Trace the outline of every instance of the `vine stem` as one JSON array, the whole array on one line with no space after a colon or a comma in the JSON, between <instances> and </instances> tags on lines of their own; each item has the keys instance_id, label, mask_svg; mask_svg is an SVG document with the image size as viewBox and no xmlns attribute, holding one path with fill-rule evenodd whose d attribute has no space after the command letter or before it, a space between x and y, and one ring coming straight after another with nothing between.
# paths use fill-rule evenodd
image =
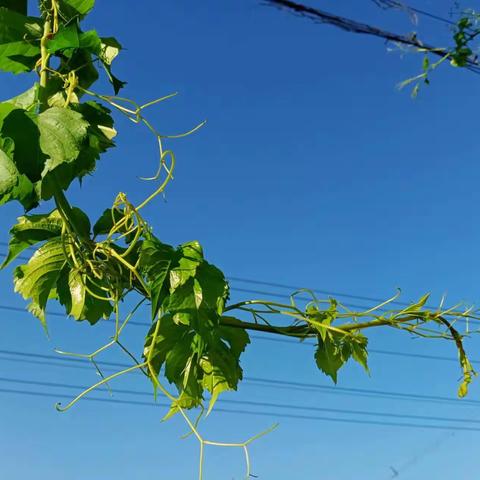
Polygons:
<instances>
[{"instance_id":1,"label":"vine stem","mask_svg":"<svg viewBox=\"0 0 480 480\"><path fill-rule=\"evenodd\" d=\"M40 87L38 101L39 99L39 111L43 111L48 105L48 97L46 91L48 80L48 75L50 54L48 52L47 47L47 43L49 39L52 32L51 23L49 19L46 19L44 26L43 35L40 42L41 54L40 78L39 83Z\"/></svg>"},{"instance_id":2,"label":"vine stem","mask_svg":"<svg viewBox=\"0 0 480 480\"><path fill-rule=\"evenodd\" d=\"M313 328L309 325L296 325L284 327L280 327L255 323L247 322L239 320L232 320L227 317L222 317L220 321L221 325L224 326L268 333L272 333L292 337L301 337L317 336L319 332L317 328ZM377 319L366 322L361 322L346 323L335 328L335 331L347 334L353 331L382 326L394 326L416 320L422 320L423 315L413 313L394 319ZM240 309L240 303L225 310L233 311L233 307ZM255 301L256 304L263 304L263 301ZM430 319L439 318L433 314ZM460 312L458 315L463 316ZM308 323L308 319L304 320ZM288 305L283 306L288 308Z\"/></svg>"},{"instance_id":3,"label":"vine stem","mask_svg":"<svg viewBox=\"0 0 480 480\"><path fill-rule=\"evenodd\" d=\"M58 13L55 0L52 4L54 23L54 28L52 31L52 24L49 18L45 19L43 34L40 42L41 56L38 103L38 111L41 112L48 108L48 98L47 89L49 77L49 67L50 55L47 48L47 44L52 34L58 27L57 23ZM70 226L79 239L83 238L77 226L73 216L72 209L60 186L59 180L55 176L54 195L55 203L59 212L68 226Z\"/></svg>"}]
</instances>

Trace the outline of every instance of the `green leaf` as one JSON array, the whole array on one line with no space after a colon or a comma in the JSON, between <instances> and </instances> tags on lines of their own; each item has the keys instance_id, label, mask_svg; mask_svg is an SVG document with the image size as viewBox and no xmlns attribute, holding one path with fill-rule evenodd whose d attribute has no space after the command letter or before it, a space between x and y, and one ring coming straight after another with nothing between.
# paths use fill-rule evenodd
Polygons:
<instances>
[{"instance_id":1,"label":"green leaf","mask_svg":"<svg viewBox=\"0 0 480 480\"><path fill-rule=\"evenodd\" d=\"M86 49L80 48L76 49L71 49L68 56L62 55L60 65L56 70L61 74L67 76L72 71L76 71L79 88L88 89L98 78L98 72L96 67L93 62L92 54ZM52 94L63 89L63 83L59 85L55 85L54 92L50 93ZM52 77L48 83L53 83L56 77Z\"/></svg>"},{"instance_id":2,"label":"green leaf","mask_svg":"<svg viewBox=\"0 0 480 480\"><path fill-rule=\"evenodd\" d=\"M66 312L77 320L81 318L85 303L85 280L82 275L78 270L72 270L69 265L66 265L60 274L57 281L57 294L60 302L65 308Z\"/></svg>"},{"instance_id":3,"label":"green leaf","mask_svg":"<svg viewBox=\"0 0 480 480\"><path fill-rule=\"evenodd\" d=\"M81 150L82 143L87 133L88 123L83 119L82 115L69 109L53 107L41 113L38 117L38 125L41 133L40 142L42 150L49 158L45 167L46 171L52 171L55 167L64 162L69 162L75 160L78 156Z\"/></svg>"},{"instance_id":4,"label":"green leaf","mask_svg":"<svg viewBox=\"0 0 480 480\"><path fill-rule=\"evenodd\" d=\"M157 376L159 373L166 360L167 354L173 349L175 345L179 343L184 336L188 334L188 328L181 325L180 326L175 323L171 315L164 315L155 322L150 329L145 340L143 356L146 360L149 357L151 349L153 349L151 360L152 360L152 365ZM154 343L153 344L154 333L157 326L159 322L159 329Z\"/></svg>"},{"instance_id":5,"label":"green leaf","mask_svg":"<svg viewBox=\"0 0 480 480\"><path fill-rule=\"evenodd\" d=\"M93 150L96 158L98 158L99 154L114 146L113 139L116 135L116 132L114 128L114 122L109 109L94 101L87 101L73 107L77 112L81 114L85 121L89 123L88 130L88 147Z\"/></svg>"},{"instance_id":6,"label":"green leaf","mask_svg":"<svg viewBox=\"0 0 480 480\"><path fill-rule=\"evenodd\" d=\"M89 13L95 4L95 0L60 0L59 2L61 15L67 22L76 17L80 18L84 16Z\"/></svg>"},{"instance_id":7,"label":"green leaf","mask_svg":"<svg viewBox=\"0 0 480 480\"><path fill-rule=\"evenodd\" d=\"M221 326L219 326L217 330L222 340L227 342L232 353L238 360L241 354L245 351L246 346L250 343L250 339L247 331L242 328ZM233 317L221 317L224 318L228 318L229 323L237 323L240 327L241 323L238 319Z\"/></svg>"},{"instance_id":8,"label":"green leaf","mask_svg":"<svg viewBox=\"0 0 480 480\"><path fill-rule=\"evenodd\" d=\"M357 333L351 337L350 345L352 358L363 367L368 374L370 373L368 366L368 352L367 348L368 344L368 340L363 334Z\"/></svg>"},{"instance_id":9,"label":"green leaf","mask_svg":"<svg viewBox=\"0 0 480 480\"><path fill-rule=\"evenodd\" d=\"M87 277L76 270L72 270L69 266L65 266L57 280L57 292L59 301L65 308L66 312L77 320L81 321L86 320L92 325L96 323L103 318L107 318L111 315L113 308L110 301L102 300L97 296L104 297L106 293L96 285L91 282ZM93 295L89 292L93 292L96 296Z\"/></svg>"},{"instance_id":10,"label":"green leaf","mask_svg":"<svg viewBox=\"0 0 480 480\"><path fill-rule=\"evenodd\" d=\"M336 318L338 313L337 308L337 303L335 299L330 299L330 307L325 310L319 310L317 305L314 303L308 305L306 309L306 314L310 317L312 321L311 326L317 330L322 340L325 341L327 336L330 332L328 328Z\"/></svg>"},{"instance_id":11,"label":"green leaf","mask_svg":"<svg viewBox=\"0 0 480 480\"><path fill-rule=\"evenodd\" d=\"M82 144L87 134L88 122L84 120L81 114L70 109L52 107L42 112L38 117L38 127L40 131L40 146L44 154L48 156L42 174L42 180L40 188L42 199L49 199L59 184L64 191L79 173L79 167L75 163L82 150ZM59 167L63 167L57 176L53 174Z\"/></svg>"},{"instance_id":12,"label":"green leaf","mask_svg":"<svg viewBox=\"0 0 480 480\"><path fill-rule=\"evenodd\" d=\"M346 360L343 355L341 349L335 342L330 334L325 337L324 341L320 335L318 337L318 344L315 356L316 363L319 369L323 371L326 375L330 376L335 383L337 383L337 372L342 367Z\"/></svg>"},{"instance_id":13,"label":"green leaf","mask_svg":"<svg viewBox=\"0 0 480 480\"><path fill-rule=\"evenodd\" d=\"M177 249L177 254L178 258L176 266L170 271L170 292L172 292L186 283L191 278L195 276L197 267L203 262L203 254L202 249L199 243L195 241L189 242L182 245Z\"/></svg>"},{"instance_id":14,"label":"green leaf","mask_svg":"<svg viewBox=\"0 0 480 480\"><path fill-rule=\"evenodd\" d=\"M241 353L245 350L246 345L250 342L249 337L246 331L240 328L222 327L218 330L219 335L208 335L208 347L205 354L200 361L203 372L202 386L211 393L211 397L207 414L211 412L220 394L225 391L237 390L238 382L242 379L243 373L239 361ZM231 321L236 319L230 318Z\"/></svg>"},{"instance_id":15,"label":"green leaf","mask_svg":"<svg viewBox=\"0 0 480 480\"><path fill-rule=\"evenodd\" d=\"M177 399L177 400L173 401L170 408L168 412L162 419L162 421L166 421L174 415L179 412L180 408L186 410L198 407L200 403L198 397L192 396L183 390Z\"/></svg>"},{"instance_id":16,"label":"green leaf","mask_svg":"<svg viewBox=\"0 0 480 480\"><path fill-rule=\"evenodd\" d=\"M52 39L47 42L47 49L51 54L55 54L62 51L65 55L70 56L72 52L66 52L66 50L72 50L80 47L80 35L79 29L76 23L73 23L62 28L56 33Z\"/></svg>"},{"instance_id":17,"label":"green leaf","mask_svg":"<svg viewBox=\"0 0 480 480\"><path fill-rule=\"evenodd\" d=\"M13 143L11 140L1 139L0 142L0 205L12 200L16 200L23 204L26 210L36 207L36 197L33 189L33 185L27 177L19 172L12 158Z\"/></svg>"},{"instance_id":18,"label":"green leaf","mask_svg":"<svg viewBox=\"0 0 480 480\"><path fill-rule=\"evenodd\" d=\"M38 181L41 177L41 173L44 167L45 157L40 147L40 132L36 123L37 118L35 114L22 109L17 108L12 104L2 103L0 106L0 126L1 136L13 139L15 146L13 159L20 173L25 174L32 183Z\"/></svg>"},{"instance_id":19,"label":"green leaf","mask_svg":"<svg viewBox=\"0 0 480 480\"><path fill-rule=\"evenodd\" d=\"M338 371L351 357L357 362L369 373L367 361L368 357L367 347L368 339L360 333L356 332L349 334L345 334L329 331L324 339L319 333L318 338L318 344L315 357L318 368L322 370L327 375L331 377L336 384L337 382L337 375Z\"/></svg>"},{"instance_id":20,"label":"green leaf","mask_svg":"<svg viewBox=\"0 0 480 480\"><path fill-rule=\"evenodd\" d=\"M55 289L57 280L66 262L62 240L55 238L50 240L37 250L26 265L22 265L16 268L14 274L14 279L15 291L20 293L26 299L31 299L30 305L33 312L40 320L45 329L46 327L45 310L46 304L50 296L51 292Z\"/></svg>"},{"instance_id":21,"label":"green leaf","mask_svg":"<svg viewBox=\"0 0 480 480\"><path fill-rule=\"evenodd\" d=\"M167 298L165 302L162 304L162 308L166 311L170 312L173 316L173 320L178 324L191 325L198 328L198 311L199 305L198 300L198 293L195 289L195 282L193 278L191 278L181 286L176 288Z\"/></svg>"},{"instance_id":22,"label":"green leaf","mask_svg":"<svg viewBox=\"0 0 480 480\"><path fill-rule=\"evenodd\" d=\"M38 97L39 84L35 82L34 86L29 89L21 94L15 97L10 99L5 102L16 107L20 109L28 110L36 104Z\"/></svg>"},{"instance_id":23,"label":"green leaf","mask_svg":"<svg viewBox=\"0 0 480 480\"><path fill-rule=\"evenodd\" d=\"M80 234L84 238L90 238L91 232L91 226L89 218L87 214L77 207L73 207L71 211L74 222Z\"/></svg>"},{"instance_id":24,"label":"green leaf","mask_svg":"<svg viewBox=\"0 0 480 480\"><path fill-rule=\"evenodd\" d=\"M227 327L204 329L199 333L187 325L178 324L172 315L167 314L154 323L147 336L143 355L146 360L151 352L152 366L157 377L164 366L167 381L176 385L180 395L178 402L173 402L171 409L166 418L177 412L179 404L183 408L192 408L199 405L203 399L203 391L207 389L211 394L209 412L215 403L220 393L227 390L235 390L242 375L242 370L239 363L240 356L249 342L248 334L242 329ZM158 333L154 344L152 339L158 325ZM232 318L233 323L238 320Z\"/></svg>"},{"instance_id":25,"label":"green leaf","mask_svg":"<svg viewBox=\"0 0 480 480\"><path fill-rule=\"evenodd\" d=\"M18 217L17 222L10 231L10 238L8 254L1 268L3 268L13 260L23 251L31 246L49 239L60 236L62 229L63 222L60 215L57 210L47 214L41 214Z\"/></svg>"},{"instance_id":26,"label":"green leaf","mask_svg":"<svg viewBox=\"0 0 480 480\"><path fill-rule=\"evenodd\" d=\"M160 306L168 293L168 278L172 264L176 257L175 250L170 246L162 243L155 237L151 236L151 238L144 241L141 248L139 268L146 276L151 294L152 308L152 320L157 314Z\"/></svg>"},{"instance_id":27,"label":"green leaf","mask_svg":"<svg viewBox=\"0 0 480 480\"><path fill-rule=\"evenodd\" d=\"M0 11L0 69L8 72L19 73L32 70L34 65L40 56L40 39L42 35L42 28L41 19L26 16L13 10L1 6Z\"/></svg>"},{"instance_id":28,"label":"green leaf","mask_svg":"<svg viewBox=\"0 0 480 480\"><path fill-rule=\"evenodd\" d=\"M101 40L101 50L98 56L105 65L111 65L122 49L121 45L115 38L111 37L102 37Z\"/></svg>"},{"instance_id":29,"label":"green leaf","mask_svg":"<svg viewBox=\"0 0 480 480\"><path fill-rule=\"evenodd\" d=\"M101 51L102 47L102 41L95 30L89 30L89 31L81 33L79 39L80 47L88 50L89 52L94 53Z\"/></svg>"},{"instance_id":30,"label":"green leaf","mask_svg":"<svg viewBox=\"0 0 480 480\"><path fill-rule=\"evenodd\" d=\"M105 210L94 225L93 229L93 233L95 237L99 235L108 235L112 229L115 223L117 223L123 217L123 213L117 208L105 209Z\"/></svg>"},{"instance_id":31,"label":"green leaf","mask_svg":"<svg viewBox=\"0 0 480 480\"><path fill-rule=\"evenodd\" d=\"M0 44L4 44L12 42L25 40L29 41L34 39L39 40L42 36L43 32L42 21L40 18L26 16L4 7L0 6Z\"/></svg>"},{"instance_id":32,"label":"green leaf","mask_svg":"<svg viewBox=\"0 0 480 480\"><path fill-rule=\"evenodd\" d=\"M17 42L11 42L3 44L0 44L0 69L6 72L17 74L32 71L40 56L40 50L38 46L24 42L26 41L19 41Z\"/></svg>"},{"instance_id":33,"label":"green leaf","mask_svg":"<svg viewBox=\"0 0 480 480\"><path fill-rule=\"evenodd\" d=\"M196 297L201 296L201 307L215 312L220 315L222 314L229 295L229 286L222 272L216 267L204 261L198 266L195 277Z\"/></svg>"}]
</instances>

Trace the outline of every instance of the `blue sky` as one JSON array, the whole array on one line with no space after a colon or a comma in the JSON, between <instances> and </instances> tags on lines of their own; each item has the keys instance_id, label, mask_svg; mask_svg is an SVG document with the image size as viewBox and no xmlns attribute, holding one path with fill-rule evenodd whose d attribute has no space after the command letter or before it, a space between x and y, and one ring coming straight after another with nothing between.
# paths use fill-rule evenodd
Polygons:
<instances>
[{"instance_id":1,"label":"blue sky","mask_svg":"<svg viewBox=\"0 0 480 480\"><path fill-rule=\"evenodd\" d=\"M429 291L436 302L446 292L450 302L479 303L479 227L476 221L480 197L476 112L469 103L480 93L477 75L445 67L437 72L416 101L394 87L397 83L420 72L422 57L391 51L381 40L348 34L262 6L256 0L193 2L178 0L131 2L100 2L87 24L105 36L114 35L126 46L115 71L129 82L124 94L142 103L178 90L178 97L150 110L150 118L162 133L179 133L207 118L208 123L196 135L170 142L179 163L165 201L149 206L147 215L159 237L173 245L198 238L209 260L231 276L388 299L400 287L407 302ZM33 475L40 480L123 480L153 476L184 479L196 478L197 446L193 439L179 440L184 428L181 421L160 422L164 409L84 401L63 415L54 410L55 398L0 393L1 478L22 480ZM364 419L368 417L219 403L219 408L268 411L270 417L214 412L201 428L210 439L241 441L279 421L279 429L252 445L253 472L261 479L387 480L393 466L404 480L475 478L477 433L281 418L278 413ZM133 202L144 198L153 186L137 179L156 170L155 143L146 131L118 117L118 148L99 163L96 174L68 193L73 202L95 217L112 202L118 191L126 191ZM346 395L326 390L268 388L249 381L225 399L403 414L479 419L478 407L459 402L448 404ZM338 386L454 397L460 373L455 363L372 353L370 358L371 378L354 365L341 370ZM0 326L0 350L51 355L54 347L90 352L111 334L108 326L91 327L58 317L50 317L51 340L46 339L39 324L25 313L3 311ZM314 366L312 348L254 339L243 360L245 376L332 385ZM97 380L93 371L11 361L25 358L0 353L0 388L22 389L60 396L73 394L72 390L7 383L5 378L87 385ZM402 32L418 31L440 45L448 36L446 26L423 19L417 28L400 12L380 11L368 0L342 2L314 0L310 4ZM455 357L454 347L442 341L415 341L402 334L381 330L370 334L371 349ZM207 449L206 480L242 479L243 461L240 450ZM10 270L0 273L4 305L23 308L24 302L13 293ZM22 212L18 205L2 206L0 240L7 241L7 229ZM18 93L31 80L1 76L2 98ZM415 0L416 6L447 17L452 1ZM117 381L117 388L148 391L142 377L132 376ZM141 351L143 330L132 326L126 340L133 350ZM284 289L232 282L232 287L287 293ZM115 399L145 401L149 398L117 393ZM466 343L474 359L480 343L474 339ZM232 300L248 299L254 295L232 290ZM469 399L479 400L479 385L474 383ZM104 360L127 361L119 354L111 354Z\"/></svg>"}]
</instances>

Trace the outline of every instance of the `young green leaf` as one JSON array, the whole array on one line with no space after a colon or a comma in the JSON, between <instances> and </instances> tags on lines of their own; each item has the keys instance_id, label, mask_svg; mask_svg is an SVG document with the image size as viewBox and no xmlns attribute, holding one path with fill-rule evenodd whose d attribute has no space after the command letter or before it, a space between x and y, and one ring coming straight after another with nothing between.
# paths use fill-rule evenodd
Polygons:
<instances>
[{"instance_id":1,"label":"young green leaf","mask_svg":"<svg viewBox=\"0 0 480 480\"><path fill-rule=\"evenodd\" d=\"M333 336L329 332L324 341L320 335L318 337L318 344L315 356L316 363L319 369L323 371L326 375L330 376L335 383L337 383L337 372L344 364L347 359L345 359L340 344L336 343Z\"/></svg>"},{"instance_id":2,"label":"young green leaf","mask_svg":"<svg viewBox=\"0 0 480 480\"><path fill-rule=\"evenodd\" d=\"M17 219L17 223L10 229L10 239L7 257L1 266L2 269L13 260L24 250L37 243L56 237L60 236L62 229L63 222L60 215L56 209L48 214L42 214L22 216Z\"/></svg>"},{"instance_id":3,"label":"young green leaf","mask_svg":"<svg viewBox=\"0 0 480 480\"><path fill-rule=\"evenodd\" d=\"M353 335L345 340L349 341L351 351L351 355L353 359L363 367L369 375L368 360L368 352L367 348L368 344L368 339L363 335L359 333Z\"/></svg>"},{"instance_id":4,"label":"young green leaf","mask_svg":"<svg viewBox=\"0 0 480 480\"><path fill-rule=\"evenodd\" d=\"M64 247L61 239L55 238L47 242L37 250L26 265L22 265L16 268L14 274L14 279L15 291L20 293L24 298L31 300L31 307L36 315L40 320L45 329L46 327L45 310L46 304L50 296L51 292L55 289L57 280L67 261L64 254Z\"/></svg>"},{"instance_id":5,"label":"young green leaf","mask_svg":"<svg viewBox=\"0 0 480 480\"><path fill-rule=\"evenodd\" d=\"M114 60L118 55L122 48L121 44L113 37L106 37L101 39L101 44L99 49L95 52L100 60L109 80L113 87L115 95L117 95L121 89L125 86L127 82L121 80L116 77L112 72L111 66Z\"/></svg>"}]
</instances>

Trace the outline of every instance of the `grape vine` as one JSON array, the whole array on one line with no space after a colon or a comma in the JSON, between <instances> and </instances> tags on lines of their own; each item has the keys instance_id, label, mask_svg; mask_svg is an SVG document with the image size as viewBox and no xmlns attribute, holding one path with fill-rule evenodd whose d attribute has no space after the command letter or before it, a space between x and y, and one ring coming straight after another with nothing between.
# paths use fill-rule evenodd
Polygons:
<instances>
[{"instance_id":1,"label":"grape vine","mask_svg":"<svg viewBox=\"0 0 480 480\"><path fill-rule=\"evenodd\" d=\"M302 290L311 298L307 305L299 305L294 291L288 304L259 299L229 303L229 286L223 273L205 259L201 245L194 240L175 247L165 244L157 237L141 213L145 206L163 194L173 176L175 157L173 151L164 147L165 140L190 135L204 124L177 136L162 135L145 116L146 110L174 96L168 95L143 105L118 95L125 84L113 74L112 65L123 47L115 38L101 36L94 30L82 31L81 22L94 6L94 0L39 0L39 17L28 16L26 1L0 0L0 70L16 74L36 72L38 79L29 90L0 104L0 204L12 201L20 202L26 211L11 228L8 255L2 267L15 261L19 255L32 247L36 249L27 263L19 265L14 270L14 289L30 302L28 308L47 330L46 307L49 301L59 302L69 317L92 324L114 318L113 338L92 353L57 352L88 359L102 378L65 405L56 405L59 411L66 411L91 391L129 372L140 370L152 385L155 396L160 393L170 400L171 406L164 418L180 414L200 444L199 479L203 478L204 446L213 445L244 449L247 479L250 475L248 445L262 434L240 443L215 442L203 438L198 429L200 418L211 411L222 391L236 390L243 374L239 359L250 342L249 330L299 339L314 338L317 342L314 360L321 371L337 382L338 371L351 358L367 370L368 342L364 332L374 327L390 327L416 336L451 340L457 351L463 378L457 393L464 397L475 374L463 346L464 335L473 333L468 327L468 320L476 317L473 311L459 307L430 309L426 307L428 294L404 309L389 309L394 297L365 311L352 311L334 299L318 299L312 291ZM112 112L127 116L133 122L147 127L159 144L158 171L148 181L156 182L156 189L137 205L132 204L125 193L120 192L110 207L94 222L79 207L71 205L66 194L71 183L93 172L101 154L114 147L115 130ZM136 352L129 351L122 342L122 334L141 305L150 304L150 327ZM105 377L96 358L109 348L119 348L131 361L130 367ZM114 95L99 94L93 87L102 70L111 84ZM120 309L127 297L141 298L131 312L124 313ZM52 212L30 213L51 198L56 204ZM459 321L467 321L467 329L461 333L457 328ZM193 421L187 412L193 408L201 414Z\"/></svg>"}]
</instances>

